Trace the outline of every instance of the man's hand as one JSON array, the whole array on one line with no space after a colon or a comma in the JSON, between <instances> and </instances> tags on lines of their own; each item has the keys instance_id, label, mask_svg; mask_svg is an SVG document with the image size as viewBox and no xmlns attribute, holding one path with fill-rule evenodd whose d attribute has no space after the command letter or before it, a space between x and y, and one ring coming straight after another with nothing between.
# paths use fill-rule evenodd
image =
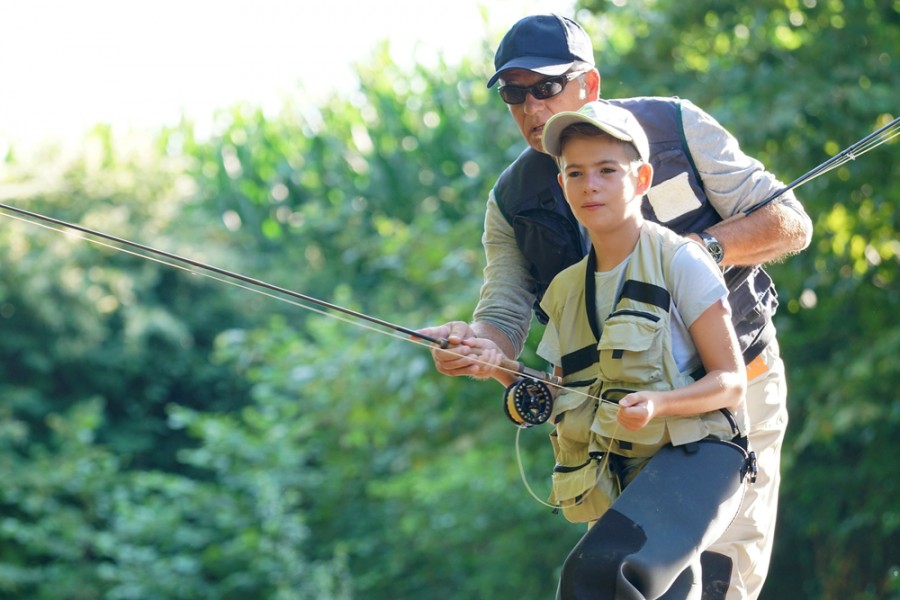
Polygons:
<instances>
[{"instance_id":1,"label":"man's hand","mask_svg":"<svg viewBox=\"0 0 900 600\"><path fill-rule=\"evenodd\" d=\"M421 329L416 332L438 339L447 339L449 346L445 349L433 346L431 352L436 368L442 374L452 376L469 376L479 378L489 378L493 369L492 365L474 361L478 347L485 347L485 341L496 347L490 340L479 340L470 325L462 321L453 321L440 326Z\"/></svg>"}]
</instances>

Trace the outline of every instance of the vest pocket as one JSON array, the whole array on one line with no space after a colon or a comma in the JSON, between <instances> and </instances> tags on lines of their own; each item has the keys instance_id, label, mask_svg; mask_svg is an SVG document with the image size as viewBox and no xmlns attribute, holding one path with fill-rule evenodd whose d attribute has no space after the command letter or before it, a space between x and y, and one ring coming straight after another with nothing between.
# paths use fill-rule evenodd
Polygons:
<instances>
[{"instance_id":1,"label":"vest pocket","mask_svg":"<svg viewBox=\"0 0 900 600\"><path fill-rule=\"evenodd\" d=\"M670 441L667 429L666 419L660 418L651 419L647 425L636 431L630 431L619 425L617 420L618 406L615 402L604 400L598 406L591 430L599 439L595 441L594 445L599 447L608 448L616 454L630 458L643 458L653 456L661 448Z\"/></svg>"},{"instance_id":2,"label":"vest pocket","mask_svg":"<svg viewBox=\"0 0 900 600\"><path fill-rule=\"evenodd\" d=\"M605 322L598 345L599 359L599 369L605 382L627 382L637 384L646 384L660 382L663 378L663 331L664 323L658 316L639 311L621 311L612 314Z\"/></svg>"},{"instance_id":3,"label":"vest pocket","mask_svg":"<svg viewBox=\"0 0 900 600\"><path fill-rule=\"evenodd\" d=\"M557 464L552 475L552 490L549 503L559 506L562 513L567 520L574 523L590 522L598 519L607 511L619 493L618 484L602 455L595 458L587 456L586 463L572 467ZM604 467L601 473L601 463Z\"/></svg>"},{"instance_id":4,"label":"vest pocket","mask_svg":"<svg viewBox=\"0 0 900 600\"><path fill-rule=\"evenodd\" d=\"M551 477L552 489L549 502L559 507L566 520L577 523L595 520L603 514L618 495L618 485L616 480L609 472L608 464L604 473L600 473L601 453L591 451L591 426L597 406L595 398L587 398L575 407L560 413L556 421L556 427L550 436L556 464Z\"/></svg>"}]
</instances>

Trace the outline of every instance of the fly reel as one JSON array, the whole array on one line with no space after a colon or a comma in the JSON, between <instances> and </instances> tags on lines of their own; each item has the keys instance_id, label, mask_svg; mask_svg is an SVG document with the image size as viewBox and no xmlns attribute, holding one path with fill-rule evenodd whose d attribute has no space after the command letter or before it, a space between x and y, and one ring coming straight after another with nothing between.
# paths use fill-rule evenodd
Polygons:
<instances>
[{"instance_id":1,"label":"fly reel","mask_svg":"<svg viewBox=\"0 0 900 600\"><path fill-rule=\"evenodd\" d=\"M518 427L525 428L541 424L547 421L551 414L553 406L553 396L549 387L546 382L530 378L523 378L510 385L506 390L504 396L504 410L509 419Z\"/></svg>"}]
</instances>

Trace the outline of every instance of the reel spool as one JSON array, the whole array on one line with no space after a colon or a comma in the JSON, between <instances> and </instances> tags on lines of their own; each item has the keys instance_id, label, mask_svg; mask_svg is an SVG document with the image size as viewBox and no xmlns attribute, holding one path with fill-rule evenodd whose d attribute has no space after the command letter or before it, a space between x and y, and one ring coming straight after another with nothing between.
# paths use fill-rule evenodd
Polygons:
<instances>
[{"instance_id":1,"label":"reel spool","mask_svg":"<svg viewBox=\"0 0 900 600\"><path fill-rule=\"evenodd\" d=\"M508 418L518 427L525 428L541 424L547 421L551 414L553 406L553 397L549 386L543 381L530 378L523 378L510 385L504 393L504 410Z\"/></svg>"}]
</instances>

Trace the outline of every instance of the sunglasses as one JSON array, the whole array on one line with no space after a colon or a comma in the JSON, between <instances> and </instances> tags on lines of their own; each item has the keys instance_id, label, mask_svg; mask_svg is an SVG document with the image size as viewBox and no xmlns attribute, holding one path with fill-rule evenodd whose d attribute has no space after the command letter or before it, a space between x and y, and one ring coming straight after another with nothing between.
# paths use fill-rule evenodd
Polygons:
<instances>
[{"instance_id":1,"label":"sunglasses","mask_svg":"<svg viewBox=\"0 0 900 600\"><path fill-rule=\"evenodd\" d=\"M564 74L559 76L547 78L531 86L526 87L511 85L504 85L499 87L498 91L503 101L508 104L515 105L524 103L526 99L526 95L530 93L536 100L542 100L550 98L562 93L569 81L583 74L585 71L577 71Z\"/></svg>"}]
</instances>

